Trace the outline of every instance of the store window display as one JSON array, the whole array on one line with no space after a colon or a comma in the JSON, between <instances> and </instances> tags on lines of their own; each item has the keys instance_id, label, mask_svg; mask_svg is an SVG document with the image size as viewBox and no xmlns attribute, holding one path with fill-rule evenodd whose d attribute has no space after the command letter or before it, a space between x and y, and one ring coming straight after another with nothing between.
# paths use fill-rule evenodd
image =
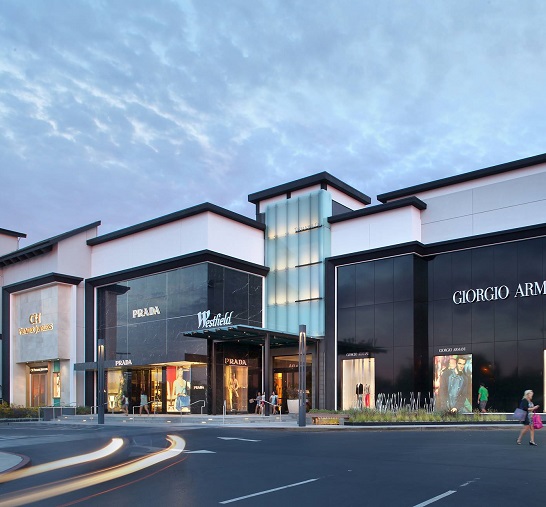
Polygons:
<instances>
[{"instance_id":1,"label":"store window display","mask_svg":"<svg viewBox=\"0 0 546 507\"><path fill-rule=\"evenodd\" d=\"M190 412L190 381L185 378L183 374L189 375L189 370L185 371L181 366L176 369L176 378L172 384L171 395L174 400L174 407L177 412Z\"/></svg>"},{"instance_id":2,"label":"store window display","mask_svg":"<svg viewBox=\"0 0 546 507\"><path fill-rule=\"evenodd\" d=\"M375 358L365 358L363 359L353 359L343 360L343 379L342 406L343 410L354 408L361 410L367 408L375 408Z\"/></svg>"},{"instance_id":3,"label":"store window display","mask_svg":"<svg viewBox=\"0 0 546 507\"><path fill-rule=\"evenodd\" d=\"M224 388L226 404L226 409L233 412L244 412L248 411L248 399L247 395L248 377L248 368L243 366L233 366L225 366L224 373Z\"/></svg>"}]
</instances>

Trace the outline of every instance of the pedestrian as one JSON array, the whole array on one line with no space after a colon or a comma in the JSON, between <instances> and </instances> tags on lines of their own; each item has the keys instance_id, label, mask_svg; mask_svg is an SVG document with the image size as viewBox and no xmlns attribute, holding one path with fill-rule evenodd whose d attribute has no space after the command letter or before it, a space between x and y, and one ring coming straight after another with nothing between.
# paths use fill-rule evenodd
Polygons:
<instances>
[{"instance_id":1,"label":"pedestrian","mask_svg":"<svg viewBox=\"0 0 546 507\"><path fill-rule=\"evenodd\" d=\"M479 409L481 413L485 413L486 411L486 407L488 399L488 391L484 384L485 383L480 383L480 387L478 391L478 399Z\"/></svg>"},{"instance_id":2,"label":"pedestrian","mask_svg":"<svg viewBox=\"0 0 546 507\"><path fill-rule=\"evenodd\" d=\"M261 415L265 415L265 408L266 392L264 391L261 396L260 399L260 413Z\"/></svg>"},{"instance_id":3,"label":"pedestrian","mask_svg":"<svg viewBox=\"0 0 546 507\"><path fill-rule=\"evenodd\" d=\"M141 416L142 414L143 409L144 410L146 411L149 416L150 414L148 404L148 398L147 394L143 393L141 395L140 403L140 407L139 412Z\"/></svg>"},{"instance_id":4,"label":"pedestrian","mask_svg":"<svg viewBox=\"0 0 546 507\"><path fill-rule=\"evenodd\" d=\"M256 404L255 409L255 414L260 414L260 407L261 397L261 393L262 392L258 391L255 400Z\"/></svg>"},{"instance_id":5,"label":"pedestrian","mask_svg":"<svg viewBox=\"0 0 546 507\"><path fill-rule=\"evenodd\" d=\"M517 444L521 445L522 438L525 433L530 432L530 440L529 445L534 446L538 446L534 441L534 428L532 418L533 413L539 408L539 405L534 405L532 401L533 395L534 394L532 390L526 390L520 403L519 408L527 413L526 415L523 421L522 420L523 427L517 440Z\"/></svg>"},{"instance_id":6,"label":"pedestrian","mask_svg":"<svg viewBox=\"0 0 546 507\"><path fill-rule=\"evenodd\" d=\"M277 396L275 392L276 391L273 391L270 398L270 402L272 409L272 413L274 416L277 412Z\"/></svg>"},{"instance_id":7,"label":"pedestrian","mask_svg":"<svg viewBox=\"0 0 546 507\"><path fill-rule=\"evenodd\" d=\"M127 397L124 393L122 396L121 405L122 410L125 415L128 416L128 412L129 402Z\"/></svg>"}]
</instances>

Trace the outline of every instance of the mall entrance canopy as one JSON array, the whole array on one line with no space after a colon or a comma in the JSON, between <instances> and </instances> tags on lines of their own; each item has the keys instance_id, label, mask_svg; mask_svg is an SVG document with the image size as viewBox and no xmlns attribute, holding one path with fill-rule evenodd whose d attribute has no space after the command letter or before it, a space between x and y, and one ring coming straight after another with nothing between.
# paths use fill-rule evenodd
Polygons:
<instances>
[{"instance_id":1,"label":"mall entrance canopy","mask_svg":"<svg viewBox=\"0 0 546 507\"><path fill-rule=\"evenodd\" d=\"M231 326L202 329L184 333L185 336L196 338L201 338L213 341L237 343L263 346L264 353L263 364L263 390L267 393L271 392L272 386L272 370L271 349L289 346L297 347L299 343L299 333L288 333L262 328L244 325L235 325ZM307 336L307 344L316 344L319 340L315 338ZM216 385L215 368L213 368L211 374L212 385ZM216 364L216 355L215 348L211 346L212 350L212 364ZM269 415L269 407L266 403L266 415ZM212 407L216 406L213 399ZM215 393L215 389L213 389L213 397Z\"/></svg>"}]
</instances>

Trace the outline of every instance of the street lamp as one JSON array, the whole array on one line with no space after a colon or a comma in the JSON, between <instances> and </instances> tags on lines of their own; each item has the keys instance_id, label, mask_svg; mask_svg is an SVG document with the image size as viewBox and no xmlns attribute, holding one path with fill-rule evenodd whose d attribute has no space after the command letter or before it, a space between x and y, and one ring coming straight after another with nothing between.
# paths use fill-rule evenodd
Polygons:
<instances>
[{"instance_id":1,"label":"street lamp","mask_svg":"<svg viewBox=\"0 0 546 507\"><path fill-rule=\"evenodd\" d=\"M299 364L298 372L299 374L299 403L298 422L298 426L302 427L306 426L306 325L299 325L299 354L298 356Z\"/></svg>"},{"instance_id":2,"label":"street lamp","mask_svg":"<svg viewBox=\"0 0 546 507\"><path fill-rule=\"evenodd\" d=\"M104 424L104 357L105 359L104 350L104 339L97 339L97 376L98 374L97 383L97 392L98 424Z\"/></svg>"}]
</instances>

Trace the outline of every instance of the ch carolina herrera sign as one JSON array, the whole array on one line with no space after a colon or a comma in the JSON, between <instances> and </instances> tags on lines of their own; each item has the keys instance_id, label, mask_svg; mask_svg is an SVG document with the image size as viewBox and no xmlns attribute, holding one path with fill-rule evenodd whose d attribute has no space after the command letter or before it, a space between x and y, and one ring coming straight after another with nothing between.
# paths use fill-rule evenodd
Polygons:
<instances>
[{"instance_id":1,"label":"ch carolina herrera sign","mask_svg":"<svg viewBox=\"0 0 546 507\"><path fill-rule=\"evenodd\" d=\"M453 302L458 305L461 304L482 302L487 301L504 300L510 297L512 292L507 285L501 285L499 286L492 286L485 288L480 288L454 291L452 298ZM513 293L513 297L517 298L546 295L546 280L541 282L528 282L519 284Z\"/></svg>"}]
</instances>

